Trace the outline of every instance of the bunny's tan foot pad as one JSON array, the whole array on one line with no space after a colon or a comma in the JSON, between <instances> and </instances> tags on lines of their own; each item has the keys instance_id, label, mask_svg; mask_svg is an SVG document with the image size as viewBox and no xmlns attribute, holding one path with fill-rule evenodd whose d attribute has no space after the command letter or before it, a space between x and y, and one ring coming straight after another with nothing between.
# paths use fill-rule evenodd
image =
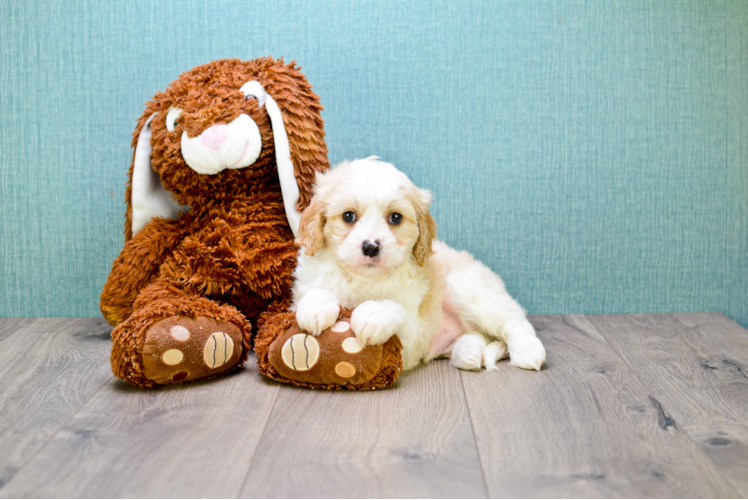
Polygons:
<instances>
[{"instance_id":1,"label":"bunny's tan foot pad","mask_svg":"<svg viewBox=\"0 0 748 500\"><path fill-rule=\"evenodd\" d=\"M146 334L143 352L143 371L145 377L160 385L175 384L212 376L234 368L242 355L242 335L240 329L232 323L204 317L191 318L182 316L174 316L155 323Z\"/></svg>"},{"instance_id":2,"label":"bunny's tan foot pad","mask_svg":"<svg viewBox=\"0 0 748 500\"><path fill-rule=\"evenodd\" d=\"M260 372L268 377L291 384L316 388L337 389L369 390L387 387L395 382L402 371L401 344L396 335L383 345L375 346L362 346L351 331L349 311L343 310L335 325L316 336L304 332L296 325L293 313L281 313L273 320L267 322L260 330L255 345Z\"/></svg>"}]
</instances>

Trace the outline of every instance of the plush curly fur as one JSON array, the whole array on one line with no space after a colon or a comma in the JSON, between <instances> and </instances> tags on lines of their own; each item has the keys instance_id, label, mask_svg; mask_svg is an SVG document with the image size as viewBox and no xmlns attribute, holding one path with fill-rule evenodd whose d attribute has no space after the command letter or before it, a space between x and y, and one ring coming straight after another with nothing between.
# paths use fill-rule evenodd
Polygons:
<instances>
[{"instance_id":1,"label":"plush curly fur","mask_svg":"<svg viewBox=\"0 0 748 500\"><path fill-rule=\"evenodd\" d=\"M273 131L268 113L256 100L246 99L239 89L246 81L258 80L282 110L299 192L298 211L309 205L315 174L329 167L319 100L295 64L263 58L247 62L235 59L215 61L184 73L164 91L156 94L139 120L133 139L134 148L147 119L156 113L151 122L151 164L165 188L177 202L192 208L180 214L177 220L154 218L134 235L132 227L132 186L134 159L130 168L126 199L125 246L115 261L101 296L101 312L114 327L113 333L112 367L116 376L141 386L154 385L143 373L142 352L146 332L157 320L177 315L229 321L238 326L243 336L243 352L239 364L245 360L250 347L252 326L257 324L264 312L285 310L288 305L298 248L286 217L276 164ZM242 113L247 114L255 121L262 137L262 149L256 161L249 167L225 170L213 175L202 175L189 168L181 154L180 137L183 131L195 138L212 125L228 123ZM170 106L183 109L177 134L166 129L166 118Z\"/></svg>"}]
</instances>

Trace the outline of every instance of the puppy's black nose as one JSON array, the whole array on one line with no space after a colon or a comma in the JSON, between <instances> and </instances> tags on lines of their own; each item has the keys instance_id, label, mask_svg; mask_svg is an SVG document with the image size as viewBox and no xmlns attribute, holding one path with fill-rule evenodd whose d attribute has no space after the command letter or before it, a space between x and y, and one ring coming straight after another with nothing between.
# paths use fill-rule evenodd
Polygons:
<instances>
[{"instance_id":1,"label":"puppy's black nose","mask_svg":"<svg viewBox=\"0 0 748 500\"><path fill-rule=\"evenodd\" d=\"M362 244L362 253L366 256L371 257L375 257L379 254L380 250L380 246L378 241L372 243L371 241L365 240Z\"/></svg>"}]
</instances>

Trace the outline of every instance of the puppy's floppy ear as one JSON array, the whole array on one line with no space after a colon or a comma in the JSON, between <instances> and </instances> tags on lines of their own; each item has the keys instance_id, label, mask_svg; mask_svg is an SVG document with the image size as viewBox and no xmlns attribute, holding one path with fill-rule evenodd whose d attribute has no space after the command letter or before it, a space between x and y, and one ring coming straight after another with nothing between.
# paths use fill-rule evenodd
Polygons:
<instances>
[{"instance_id":1,"label":"puppy's floppy ear","mask_svg":"<svg viewBox=\"0 0 748 500\"><path fill-rule=\"evenodd\" d=\"M437 235L437 226L429 211L432 196L429 191L414 188L414 191L410 197L416 213L417 223L419 231L419 236L413 250L415 261L418 266L424 266L428 261L433 252L432 245Z\"/></svg>"},{"instance_id":2,"label":"puppy's floppy ear","mask_svg":"<svg viewBox=\"0 0 748 500\"><path fill-rule=\"evenodd\" d=\"M318 193L312 197L311 202L301 215L296 243L304 248L305 254L311 256L317 253L322 247L324 243L324 237L323 230L325 222L325 212L326 206L322 196Z\"/></svg>"}]
</instances>

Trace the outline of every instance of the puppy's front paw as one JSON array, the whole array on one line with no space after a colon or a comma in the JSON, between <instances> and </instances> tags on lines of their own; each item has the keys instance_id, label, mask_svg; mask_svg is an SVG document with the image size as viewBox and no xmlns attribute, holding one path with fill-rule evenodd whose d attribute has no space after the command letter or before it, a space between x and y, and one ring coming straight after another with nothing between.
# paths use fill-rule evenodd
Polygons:
<instances>
[{"instance_id":1,"label":"puppy's front paw","mask_svg":"<svg viewBox=\"0 0 748 500\"><path fill-rule=\"evenodd\" d=\"M358 306L351 315L351 329L362 344L371 346L383 344L399 330L405 322L406 312L400 304L390 300L381 301L367 301Z\"/></svg>"},{"instance_id":2,"label":"puppy's front paw","mask_svg":"<svg viewBox=\"0 0 748 500\"><path fill-rule=\"evenodd\" d=\"M338 301L332 293L324 289L316 289L310 291L303 296L298 304L296 314L296 320L300 329L318 336L321 332L334 325L340 313L340 306Z\"/></svg>"},{"instance_id":3,"label":"puppy's front paw","mask_svg":"<svg viewBox=\"0 0 748 500\"><path fill-rule=\"evenodd\" d=\"M510 360L510 364L524 369L540 370L546 359L546 351L540 340L536 336L513 340L508 345Z\"/></svg>"}]
</instances>

